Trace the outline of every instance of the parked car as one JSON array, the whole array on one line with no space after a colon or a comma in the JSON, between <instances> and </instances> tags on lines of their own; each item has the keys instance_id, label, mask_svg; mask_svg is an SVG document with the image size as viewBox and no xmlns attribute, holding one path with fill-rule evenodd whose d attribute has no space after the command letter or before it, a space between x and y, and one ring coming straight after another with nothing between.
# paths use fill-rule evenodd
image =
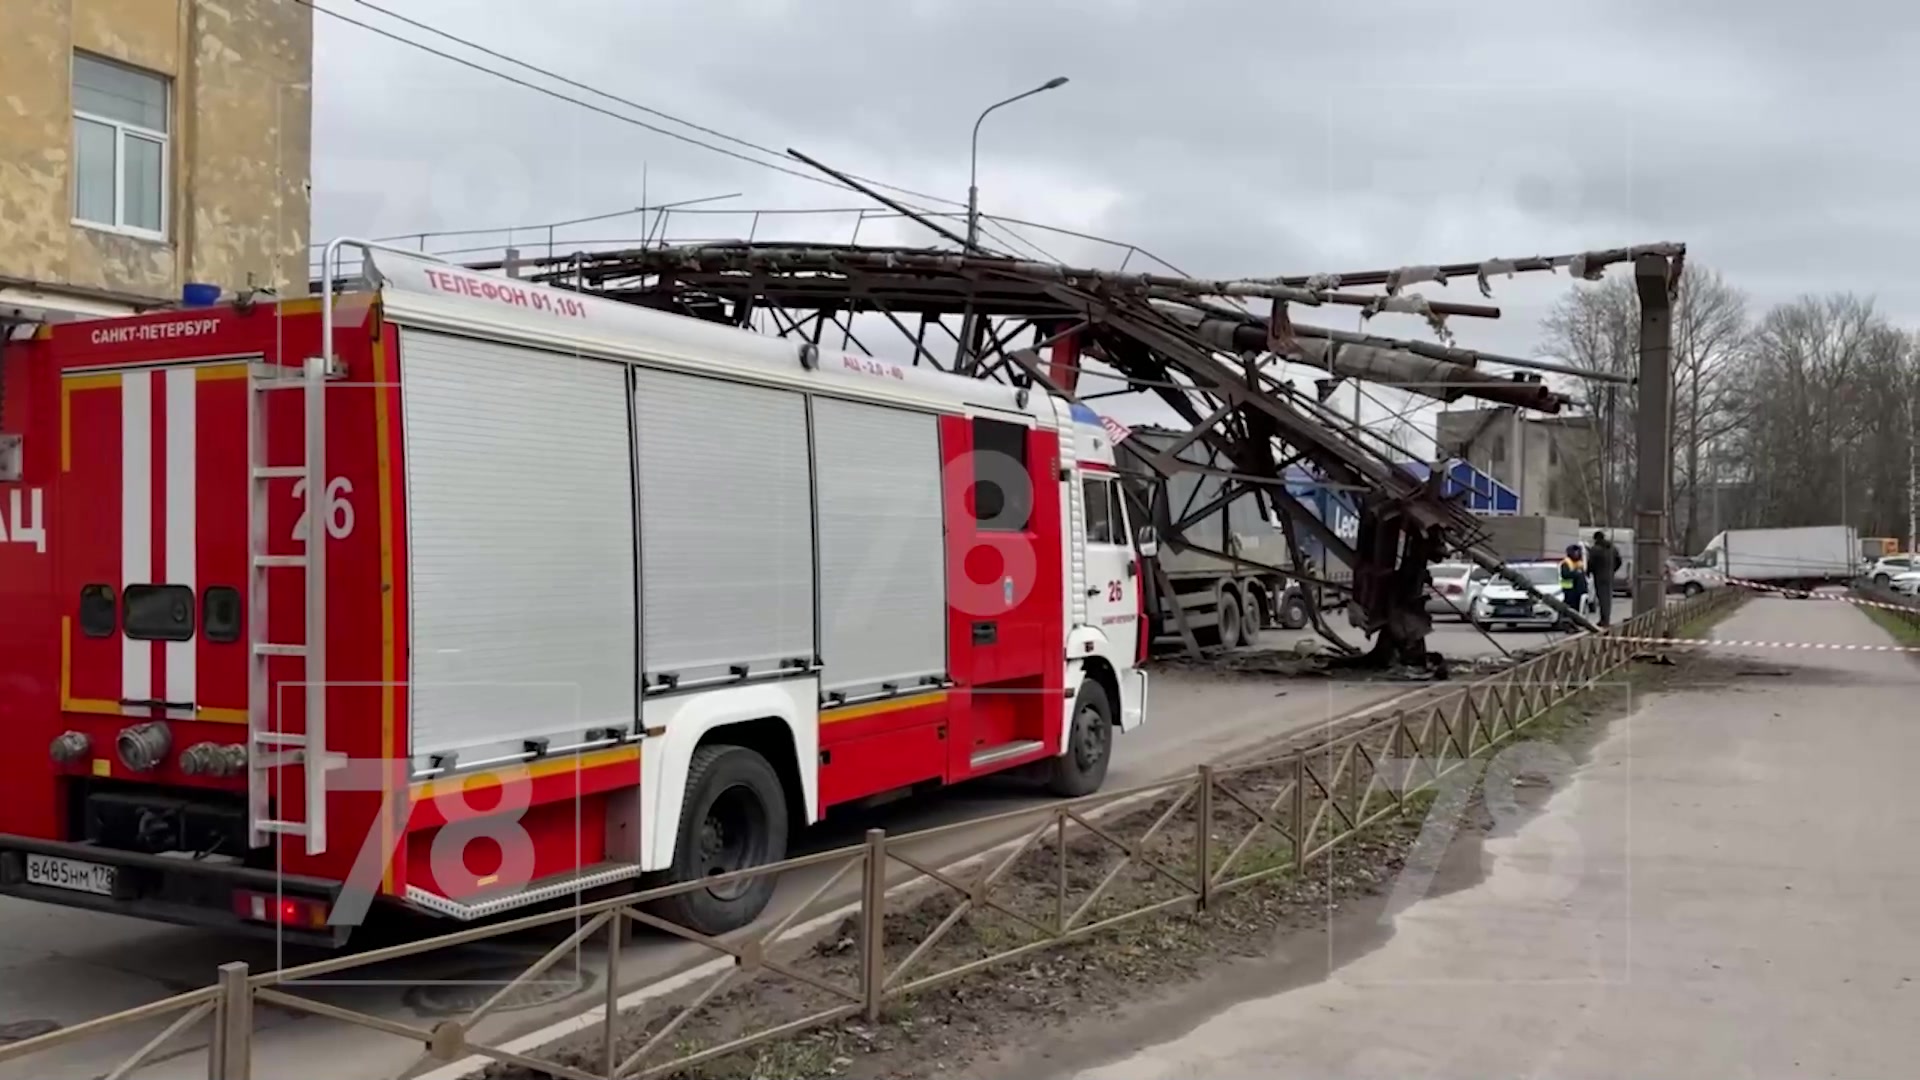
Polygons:
<instances>
[{"instance_id":1,"label":"parked car","mask_svg":"<svg viewBox=\"0 0 1920 1080\"><path fill-rule=\"evenodd\" d=\"M1895 593L1906 596L1913 596L1920 597L1920 570L1910 570L1894 576L1888 585Z\"/></svg>"},{"instance_id":2,"label":"parked car","mask_svg":"<svg viewBox=\"0 0 1920 1080\"><path fill-rule=\"evenodd\" d=\"M1914 556L1910 554L1896 554L1882 557L1873 562L1866 575L1876 586L1885 587L1889 586L1894 578L1909 571L1916 569Z\"/></svg>"},{"instance_id":3,"label":"parked car","mask_svg":"<svg viewBox=\"0 0 1920 1080\"><path fill-rule=\"evenodd\" d=\"M1469 563L1441 563L1429 567L1432 585L1427 594L1426 611L1431 616L1450 616L1465 621L1469 618L1474 598L1479 588L1492 575L1482 567Z\"/></svg>"},{"instance_id":4,"label":"parked car","mask_svg":"<svg viewBox=\"0 0 1920 1080\"><path fill-rule=\"evenodd\" d=\"M1491 576L1480 586L1471 607L1473 624L1487 630L1501 625L1513 628L1529 627L1546 629L1566 627L1566 619L1544 601L1544 597L1561 595L1559 568L1556 562L1529 562L1508 564L1529 581L1531 588L1523 590L1508 580ZM1597 617L1597 600L1590 588L1583 596L1579 609L1580 613L1590 620Z\"/></svg>"},{"instance_id":5,"label":"parked car","mask_svg":"<svg viewBox=\"0 0 1920 1080\"><path fill-rule=\"evenodd\" d=\"M1665 570L1666 591L1691 597L1720 582L1720 577L1716 572L1686 557L1670 556L1667 560Z\"/></svg>"}]
</instances>

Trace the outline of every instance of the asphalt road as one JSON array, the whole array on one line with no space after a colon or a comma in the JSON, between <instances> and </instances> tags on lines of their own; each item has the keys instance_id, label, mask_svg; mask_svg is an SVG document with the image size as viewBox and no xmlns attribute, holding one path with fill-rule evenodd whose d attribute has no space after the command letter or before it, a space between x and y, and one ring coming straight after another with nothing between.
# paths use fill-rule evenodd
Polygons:
<instances>
[{"instance_id":1,"label":"asphalt road","mask_svg":"<svg viewBox=\"0 0 1920 1080\"><path fill-rule=\"evenodd\" d=\"M273 944L0 898L0 1025L70 1024L208 984L220 963L244 959L258 972L278 966ZM1149 783L1263 742L1420 690L1407 684L1306 678L1281 680L1166 671L1154 677L1148 724L1117 740L1109 790ZM304 987L303 992L340 1006L426 1026L473 1008L559 940L565 930L521 934L346 972L329 985ZM255 1076L271 1078L311 1075L320 1061L327 1076L396 1076L418 1057L417 1048L397 1038L320 1019L265 1011L256 1018ZM1047 801L1030 789L1009 783L982 783L822 824L799 838L802 850L815 851L858 842L866 829L881 826L896 835L1013 811ZM488 1042L534 1031L600 1002L603 955L597 944L583 950L579 973L558 972L482 1024L473 1038ZM0 1068L0 1077L102 1076L159 1029L157 1024L94 1039L55 1055ZM622 951L622 987L643 984L715 956L700 946L661 936L640 938ZM943 833L908 850L915 858L936 864L963 858L1025 832L1031 825L1004 823ZM1434 648L1456 657L1493 654L1499 649L1471 627L1442 623L1431 640ZM776 918L813 894L834 872L823 866L786 875L769 918ZM156 1078L205 1076L197 1040L184 1038L175 1054L134 1075ZM1494 635L1506 649L1540 646L1553 636L1518 632ZM858 877L851 874L821 900L850 903L857 895ZM1293 635L1274 633L1263 644L1286 646ZM289 966L316 956L289 951L283 958Z\"/></svg>"}]
</instances>

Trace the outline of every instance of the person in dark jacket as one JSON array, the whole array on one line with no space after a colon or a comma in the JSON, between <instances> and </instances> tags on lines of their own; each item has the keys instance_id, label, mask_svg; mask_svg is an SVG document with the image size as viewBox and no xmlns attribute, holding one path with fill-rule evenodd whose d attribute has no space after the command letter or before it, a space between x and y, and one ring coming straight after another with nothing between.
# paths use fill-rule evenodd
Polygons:
<instances>
[{"instance_id":1,"label":"person in dark jacket","mask_svg":"<svg viewBox=\"0 0 1920 1080\"><path fill-rule=\"evenodd\" d=\"M1598 610L1599 626L1609 627L1613 594L1613 582L1620 565L1618 550L1603 531L1595 530L1588 548L1586 562L1589 579L1595 594Z\"/></svg>"}]
</instances>

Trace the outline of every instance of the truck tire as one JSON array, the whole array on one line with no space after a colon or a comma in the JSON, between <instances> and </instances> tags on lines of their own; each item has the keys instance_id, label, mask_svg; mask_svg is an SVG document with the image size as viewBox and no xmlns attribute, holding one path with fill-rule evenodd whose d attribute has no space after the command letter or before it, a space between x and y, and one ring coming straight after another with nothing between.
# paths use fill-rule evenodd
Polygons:
<instances>
[{"instance_id":1,"label":"truck tire","mask_svg":"<svg viewBox=\"0 0 1920 1080\"><path fill-rule=\"evenodd\" d=\"M1113 706L1104 687L1095 679L1088 677L1083 680L1067 718L1065 751L1052 759L1046 786L1051 793L1066 797L1077 797L1094 793L1102 785L1110 763L1113 731Z\"/></svg>"},{"instance_id":2,"label":"truck tire","mask_svg":"<svg viewBox=\"0 0 1920 1080\"><path fill-rule=\"evenodd\" d=\"M1704 586L1697 582L1688 582L1683 587L1681 591L1684 597L1693 597L1704 591Z\"/></svg>"},{"instance_id":3,"label":"truck tire","mask_svg":"<svg viewBox=\"0 0 1920 1080\"><path fill-rule=\"evenodd\" d=\"M1271 598L1264 588L1255 585L1248 588L1244 595L1244 606L1240 623L1240 633L1237 643L1240 647L1249 649L1256 648L1260 642L1262 630L1268 623L1273 610Z\"/></svg>"},{"instance_id":4,"label":"truck tire","mask_svg":"<svg viewBox=\"0 0 1920 1080\"><path fill-rule=\"evenodd\" d=\"M1282 599L1279 621L1282 627L1288 630L1298 630L1306 627L1312 618L1305 597L1296 589L1289 589Z\"/></svg>"},{"instance_id":5,"label":"truck tire","mask_svg":"<svg viewBox=\"0 0 1920 1080\"><path fill-rule=\"evenodd\" d=\"M1239 643L1242 630L1243 616L1237 596L1232 591L1224 590L1219 591L1216 612L1216 623L1219 642L1223 648L1233 648Z\"/></svg>"},{"instance_id":6,"label":"truck tire","mask_svg":"<svg viewBox=\"0 0 1920 1080\"><path fill-rule=\"evenodd\" d=\"M785 857L788 832L787 800L777 773L761 755L746 747L710 744L697 749L691 759L673 863L666 877L673 882L689 882L726 872L774 862ZM655 902L649 907L656 916L702 934L715 937L750 924L763 912L777 886L777 875L765 875L713 888L692 889Z\"/></svg>"}]
</instances>

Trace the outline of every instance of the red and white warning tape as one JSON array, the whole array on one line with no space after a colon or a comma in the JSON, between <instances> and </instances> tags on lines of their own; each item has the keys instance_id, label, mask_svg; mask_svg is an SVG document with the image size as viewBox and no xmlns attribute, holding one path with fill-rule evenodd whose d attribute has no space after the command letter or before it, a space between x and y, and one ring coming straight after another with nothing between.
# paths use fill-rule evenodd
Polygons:
<instances>
[{"instance_id":1,"label":"red and white warning tape","mask_svg":"<svg viewBox=\"0 0 1920 1080\"><path fill-rule=\"evenodd\" d=\"M1626 636L1611 639L1634 644L1681 646L1700 646L1734 648L1759 648L1804 649L1838 651L1920 653L1920 646L1791 642L1735 639L1672 638Z\"/></svg>"},{"instance_id":2,"label":"red and white warning tape","mask_svg":"<svg viewBox=\"0 0 1920 1080\"><path fill-rule=\"evenodd\" d=\"M1740 579L1726 579L1726 584L1761 592L1776 594L1792 598L1833 601L1851 604L1857 606L1907 612L1916 611L1916 605L1870 600L1839 593L1824 593L1788 588Z\"/></svg>"}]
</instances>

